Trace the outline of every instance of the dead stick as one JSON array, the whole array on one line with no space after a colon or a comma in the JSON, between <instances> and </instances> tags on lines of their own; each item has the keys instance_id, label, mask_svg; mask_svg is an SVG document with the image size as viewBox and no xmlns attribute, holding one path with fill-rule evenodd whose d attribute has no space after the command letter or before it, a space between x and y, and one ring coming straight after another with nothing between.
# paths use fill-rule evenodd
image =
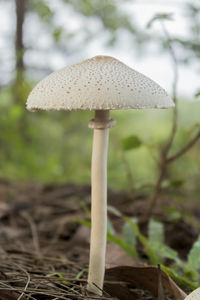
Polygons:
<instances>
[{"instance_id":1,"label":"dead stick","mask_svg":"<svg viewBox=\"0 0 200 300\"><path fill-rule=\"evenodd\" d=\"M191 148L193 147L200 138L200 131L194 136L195 137L184 146L186 147L184 147L178 151L178 152L167 159L167 163L170 163L177 159L184 154Z\"/></svg>"}]
</instances>

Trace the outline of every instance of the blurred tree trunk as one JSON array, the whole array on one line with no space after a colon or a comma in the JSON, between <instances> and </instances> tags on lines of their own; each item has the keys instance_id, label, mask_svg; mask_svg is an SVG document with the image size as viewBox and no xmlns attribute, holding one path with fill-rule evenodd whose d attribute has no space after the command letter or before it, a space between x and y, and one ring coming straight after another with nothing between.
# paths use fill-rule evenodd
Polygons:
<instances>
[{"instance_id":1,"label":"blurred tree trunk","mask_svg":"<svg viewBox=\"0 0 200 300\"><path fill-rule=\"evenodd\" d=\"M28 2L30 0L15 0L16 20L15 45L15 58L16 62L15 67L15 78L13 86L13 100L14 104L21 107L21 115L18 121L18 127L20 135L24 142L28 143L30 141L30 137L27 131L28 125L28 121L26 112L24 108L26 99L29 92L29 85L25 77L25 72L26 68L24 62L25 47L24 42L24 23L27 10Z\"/></svg>"},{"instance_id":2,"label":"blurred tree trunk","mask_svg":"<svg viewBox=\"0 0 200 300\"><path fill-rule=\"evenodd\" d=\"M25 96L23 92L24 80L24 70L25 72L24 58L25 48L23 40L23 29L26 11L27 5L27 1L29 0L15 0L16 18L16 25L15 46L16 67L16 72L13 90L14 94L14 103L16 104L20 104L24 102L23 100L24 96Z\"/></svg>"}]
</instances>

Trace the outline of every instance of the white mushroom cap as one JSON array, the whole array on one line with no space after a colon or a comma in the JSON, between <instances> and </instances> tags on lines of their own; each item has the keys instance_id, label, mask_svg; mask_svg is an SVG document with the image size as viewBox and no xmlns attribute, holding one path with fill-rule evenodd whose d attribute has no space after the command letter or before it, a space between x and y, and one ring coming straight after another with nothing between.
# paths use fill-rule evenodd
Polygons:
<instances>
[{"instance_id":1,"label":"white mushroom cap","mask_svg":"<svg viewBox=\"0 0 200 300\"><path fill-rule=\"evenodd\" d=\"M30 94L27 101L27 109L30 110L106 110L131 109L162 108L174 107L174 103L164 90L159 85L149 78L142 74L132 69L115 58L107 56L97 56L77 64L74 64L52 73L37 84Z\"/></svg>"},{"instance_id":2,"label":"white mushroom cap","mask_svg":"<svg viewBox=\"0 0 200 300\"><path fill-rule=\"evenodd\" d=\"M200 299L200 288L198 288L195 290L186 297L185 300L196 300Z\"/></svg>"}]
</instances>

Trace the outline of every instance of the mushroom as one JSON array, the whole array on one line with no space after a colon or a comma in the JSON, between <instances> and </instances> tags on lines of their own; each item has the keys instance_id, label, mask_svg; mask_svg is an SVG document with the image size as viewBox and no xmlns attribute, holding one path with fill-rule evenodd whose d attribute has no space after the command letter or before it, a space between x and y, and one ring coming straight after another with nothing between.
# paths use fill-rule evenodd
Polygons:
<instances>
[{"instance_id":1,"label":"mushroom","mask_svg":"<svg viewBox=\"0 0 200 300\"><path fill-rule=\"evenodd\" d=\"M196 289L187 296L186 296L185 300L196 300L200 299L200 288L198 288Z\"/></svg>"},{"instance_id":2,"label":"mushroom","mask_svg":"<svg viewBox=\"0 0 200 300\"><path fill-rule=\"evenodd\" d=\"M27 101L27 109L32 111L39 110L95 110L95 117L89 123L89 127L94 129L91 175L91 209L92 221L90 251L88 283L87 290L96 294L102 295L103 284L105 269L106 236L107 234L107 160L109 129L114 126L115 122L110 117L109 110L130 109L163 108L173 107L174 103L163 89L156 83L144 75L132 69L120 61L112 57L106 56L97 56L79 63L71 65L67 67L52 73L37 84L30 94Z\"/></svg>"}]
</instances>

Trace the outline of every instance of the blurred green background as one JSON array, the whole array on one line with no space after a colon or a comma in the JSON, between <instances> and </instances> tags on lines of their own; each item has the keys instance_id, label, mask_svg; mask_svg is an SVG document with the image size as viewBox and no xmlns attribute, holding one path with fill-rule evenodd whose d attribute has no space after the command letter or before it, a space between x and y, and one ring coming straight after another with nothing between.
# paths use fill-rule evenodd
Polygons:
<instances>
[{"instance_id":1,"label":"blurred green background","mask_svg":"<svg viewBox=\"0 0 200 300\"><path fill-rule=\"evenodd\" d=\"M56 182L90 183L90 163L92 144L92 130L88 129L88 122L93 116L93 112L43 112L31 113L26 111L25 104L29 92L38 81L54 70L98 54L111 55L127 63L155 79L171 93L173 81L173 67L169 53L169 41L177 55L179 72L178 99L178 129L170 153L175 153L192 138L199 128L200 110L198 78L200 49L200 5L198 1L189 2L185 1L156 1L149 5L148 1L80 0L61 0L56 2L40 0L14 0L6 1L0 0L1 27L0 32L0 63L1 67L0 82L0 177L18 181L29 181L45 183ZM108 169L108 183L110 187L126 189L146 189L149 193L157 178L159 153L169 136L171 130L173 110L120 111L111 112L111 116L117 121L116 126L110 130L110 139ZM200 174L200 146L197 142L192 149L169 166L163 186L166 187L171 185L178 189L183 186L194 198L198 198ZM132 135L140 139L140 146L126 152L122 145L122 140ZM169 32L170 42L162 28L164 23ZM151 19L152 23L150 29L147 25ZM128 173L131 172L131 182Z\"/></svg>"}]
</instances>

